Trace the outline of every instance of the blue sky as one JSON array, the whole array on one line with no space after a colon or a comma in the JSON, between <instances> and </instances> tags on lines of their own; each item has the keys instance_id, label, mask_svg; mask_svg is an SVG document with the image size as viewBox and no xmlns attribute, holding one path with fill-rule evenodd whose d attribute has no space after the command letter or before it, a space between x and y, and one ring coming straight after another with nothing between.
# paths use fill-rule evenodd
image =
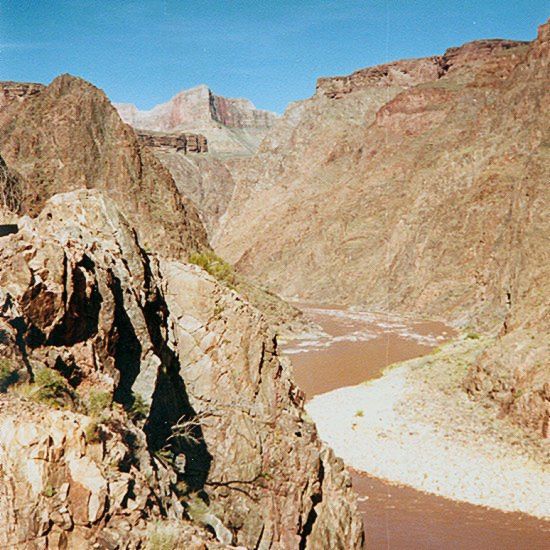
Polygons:
<instances>
[{"instance_id":1,"label":"blue sky","mask_svg":"<svg viewBox=\"0 0 550 550\"><path fill-rule=\"evenodd\" d=\"M282 112L289 102L313 94L316 77L350 73L356 69L396 59L440 54L448 47L479 38L497 37L530 40L536 37L536 28L550 16L550 0L267 0L0 0L0 80L49 82L57 75L66 72L83 77L105 90L112 100L132 102L141 108L149 108L168 99L180 90L202 83L208 84L216 93L231 97L249 97L258 107Z\"/></svg>"}]
</instances>

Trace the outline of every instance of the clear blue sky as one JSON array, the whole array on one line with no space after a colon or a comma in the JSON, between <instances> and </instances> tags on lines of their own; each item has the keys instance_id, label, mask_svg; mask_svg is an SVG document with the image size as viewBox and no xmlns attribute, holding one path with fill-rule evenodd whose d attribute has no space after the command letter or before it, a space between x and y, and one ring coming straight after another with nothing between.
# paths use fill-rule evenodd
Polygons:
<instances>
[{"instance_id":1,"label":"clear blue sky","mask_svg":"<svg viewBox=\"0 0 550 550\"><path fill-rule=\"evenodd\" d=\"M169 98L180 90L202 83L208 84L216 93L231 97L248 97L259 107L281 112L290 101L310 96L314 92L316 77L350 73L359 68L395 59L440 54L447 48L475 39L497 37L530 40L536 37L536 28L550 16L550 0L162 0L0 0L0 80L49 82L60 73L68 72L80 76L103 88L112 100L132 102L141 108L148 108Z\"/></svg>"}]
</instances>

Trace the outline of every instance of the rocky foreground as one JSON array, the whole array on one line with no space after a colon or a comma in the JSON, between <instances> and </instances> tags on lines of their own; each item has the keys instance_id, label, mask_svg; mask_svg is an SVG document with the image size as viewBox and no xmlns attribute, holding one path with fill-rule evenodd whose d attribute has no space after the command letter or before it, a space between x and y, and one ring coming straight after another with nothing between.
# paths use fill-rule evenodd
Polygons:
<instances>
[{"instance_id":1,"label":"rocky foreground","mask_svg":"<svg viewBox=\"0 0 550 550\"><path fill-rule=\"evenodd\" d=\"M217 548L239 545L248 548L360 548L363 534L348 476L341 462L319 442L314 424L305 419L300 394L277 355L276 342L260 313L236 294L197 267L147 254L126 219L100 191L83 190L52 196L36 218L18 218L19 230L0 239L0 545L12 548L137 548L163 540L168 547Z\"/></svg>"},{"instance_id":2,"label":"rocky foreground","mask_svg":"<svg viewBox=\"0 0 550 550\"><path fill-rule=\"evenodd\" d=\"M301 397L279 357L272 322L300 319L297 311L241 277L211 251L198 209L177 187L172 176L118 114L101 90L80 79L65 74L48 85L2 83L0 109L0 311L0 546L12 548L233 548L359 548L362 544L362 527L347 471L318 438L314 425L304 417ZM250 302L260 303L271 325Z\"/></svg>"}]
</instances>

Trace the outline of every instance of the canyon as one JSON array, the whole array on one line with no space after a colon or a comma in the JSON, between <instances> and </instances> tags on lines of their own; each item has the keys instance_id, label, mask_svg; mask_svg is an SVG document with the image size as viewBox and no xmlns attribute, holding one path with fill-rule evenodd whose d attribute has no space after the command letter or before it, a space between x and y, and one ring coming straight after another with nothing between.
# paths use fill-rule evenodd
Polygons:
<instances>
[{"instance_id":1,"label":"canyon","mask_svg":"<svg viewBox=\"0 0 550 550\"><path fill-rule=\"evenodd\" d=\"M268 313L283 306L285 321L298 311L235 275L212 253L196 206L179 192L173 178L131 128L124 124L102 91L80 79L65 74L35 93L11 95L0 111L0 179L2 226L11 228L0 236L0 353L1 545L16 548L140 548L159 540L195 549L240 547L277 548L361 547L363 534L349 475L341 462L320 442L314 425L305 417L302 395L290 378L290 366L278 355L275 334L263 315L235 290L238 286L263 302ZM194 258L206 269L187 263Z\"/></svg>"},{"instance_id":2,"label":"canyon","mask_svg":"<svg viewBox=\"0 0 550 550\"><path fill-rule=\"evenodd\" d=\"M281 295L308 301L346 304L377 310L442 319L463 330L491 335L493 342L471 366L463 384L472 397L498 403L502 414L508 414L527 429L547 437L550 412L548 349L550 274L549 238L550 124L550 24L540 26L537 39L530 43L488 39L449 49L441 56L398 62L358 71L347 77L320 78L314 97L292 104L263 141L256 154L240 164L232 171L235 184L232 198L211 241L215 249L245 275L256 278Z\"/></svg>"},{"instance_id":3,"label":"canyon","mask_svg":"<svg viewBox=\"0 0 550 550\"><path fill-rule=\"evenodd\" d=\"M0 82L0 545L12 548L155 548L360 549L364 543L363 524L348 465L427 491L545 518L544 502L531 502L545 488L550 430L550 309L550 22L545 22L532 42L492 39L474 41L427 58L396 61L341 76L319 78L313 97L291 104L281 117L255 108L249 100L224 98L201 84L145 112L128 103L112 104L103 91L80 78L62 74L49 84ZM469 461L472 441L483 456L500 453L489 466L515 464L516 453L526 453L540 477L540 488L532 479L505 504L493 479L489 496L437 486L455 478L454 444ZM375 324L386 345L360 353L385 355L375 373L327 352L324 364L339 376L326 377L319 365L305 373L293 355L371 339L352 323L348 332L331 336L317 321L326 314ZM437 427L437 441L415 440L415 429L424 422ZM423 449L423 468L407 469L413 449ZM395 356L390 353L390 337L398 340ZM394 444L396 452L373 465ZM386 413L394 424L377 426Z\"/></svg>"}]
</instances>

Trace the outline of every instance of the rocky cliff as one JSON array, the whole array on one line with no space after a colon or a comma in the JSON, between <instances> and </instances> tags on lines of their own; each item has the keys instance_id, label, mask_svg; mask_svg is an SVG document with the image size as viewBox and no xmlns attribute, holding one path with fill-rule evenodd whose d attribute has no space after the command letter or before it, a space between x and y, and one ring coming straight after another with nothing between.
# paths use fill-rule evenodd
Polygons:
<instances>
[{"instance_id":1,"label":"rocky cliff","mask_svg":"<svg viewBox=\"0 0 550 550\"><path fill-rule=\"evenodd\" d=\"M216 95L204 84L191 89L182 91L165 103L156 106L148 111L141 111L131 104L114 104L123 120L138 129L165 132L189 131L205 135L211 146L211 150L218 153L247 154L254 152L269 128L273 126L277 116L270 112L256 109L249 100L228 98Z\"/></svg>"},{"instance_id":2,"label":"rocky cliff","mask_svg":"<svg viewBox=\"0 0 550 550\"><path fill-rule=\"evenodd\" d=\"M448 50L443 56L393 63L360 71L349 76L320 80L314 98L291 105L263 142L257 154L233 173L236 187L222 223L213 240L215 248L248 275L258 277L276 291L312 300L351 303L373 308L445 318L460 326L501 335L492 354L487 354L469 387L471 392L500 400L506 410L514 411L531 427L541 432L549 413L544 381L548 381L548 355L540 337L548 326L547 296L550 265L548 235L550 113L548 23L540 28L537 40L528 44L504 40L483 40Z\"/></svg>"},{"instance_id":3,"label":"rocky cliff","mask_svg":"<svg viewBox=\"0 0 550 550\"><path fill-rule=\"evenodd\" d=\"M0 158L0 223L8 223L8 220L16 217L22 210L23 192L23 188L21 180L18 174L8 168L1 156Z\"/></svg>"},{"instance_id":4,"label":"rocky cliff","mask_svg":"<svg viewBox=\"0 0 550 550\"><path fill-rule=\"evenodd\" d=\"M55 79L50 85L24 97L23 101L14 101L0 112L0 152L10 167L18 172L23 180L22 209L33 216L41 210L47 199L56 193L84 188L94 188L104 190L129 219L140 235L144 246L171 255L184 257L192 251L207 246L206 235L194 205L179 193L171 176L150 151L141 147L133 130L121 121L118 114L102 91L80 79L66 75Z\"/></svg>"},{"instance_id":5,"label":"rocky cliff","mask_svg":"<svg viewBox=\"0 0 550 550\"><path fill-rule=\"evenodd\" d=\"M21 102L28 97L36 94L43 90L44 86L42 84L34 83L24 83L8 81L2 81L0 84L0 112L6 108L11 104L17 102Z\"/></svg>"},{"instance_id":6,"label":"rocky cliff","mask_svg":"<svg viewBox=\"0 0 550 550\"><path fill-rule=\"evenodd\" d=\"M79 190L49 198L36 218L19 218L19 232L0 238L0 435L0 544L12 548L129 548L148 547L225 548L235 544L249 548L360 548L362 533L347 472L318 439L314 425L304 418L301 395L290 380L288 367L278 359L276 342L258 311L197 267L149 256L140 245L135 232L106 194L96 190Z\"/></svg>"},{"instance_id":7,"label":"rocky cliff","mask_svg":"<svg viewBox=\"0 0 550 550\"><path fill-rule=\"evenodd\" d=\"M220 161L213 158L190 160L186 152L207 147L203 136L189 133L170 135L147 132L141 139L121 119L102 91L80 79L65 75L57 78L47 87L38 87L38 91L21 96L0 112L0 153L6 158L11 169L10 185L4 188L13 200L17 197L19 211L36 215L53 194L81 188L93 188L105 191L135 227L143 245L149 250L180 259L208 249L208 235L192 200L197 202L203 211L202 220L211 229L225 210L224 194L232 192L233 180L217 177L227 173ZM242 290L248 298L269 315L274 325L288 325L287 321L299 317L299 312L257 288L247 285ZM174 178L157 158L157 152L171 170ZM166 144L176 144L185 148L180 151ZM13 186L15 170L17 171L17 187Z\"/></svg>"},{"instance_id":8,"label":"rocky cliff","mask_svg":"<svg viewBox=\"0 0 550 550\"><path fill-rule=\"evenodd\" d=\"M139 139L142 144L153 148L166 148L187 154L188 153L204 153L208 152L208 146L206 137L199 134L184 133L174 134L166 134L155 132L139 130L137 133Z\"/></svg>"}]
</instances>

